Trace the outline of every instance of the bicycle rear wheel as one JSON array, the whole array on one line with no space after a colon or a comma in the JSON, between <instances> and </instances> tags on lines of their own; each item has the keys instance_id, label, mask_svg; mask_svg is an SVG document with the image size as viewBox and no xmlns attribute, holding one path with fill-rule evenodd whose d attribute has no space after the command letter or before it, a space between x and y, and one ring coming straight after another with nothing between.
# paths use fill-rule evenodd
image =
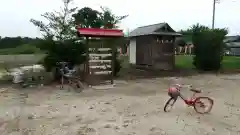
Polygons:
<instances>
[{"instance_id":1,"label":"bicycle rear wheel","mask_svg":"<svg viewBox=\"0 0 240 135\"><path fill-rule=\"evenodd\" d=\"M170 112L177 99L178 98L173 98L171 97L166 103L164 107L164 112Z\"/></svg>"},{"instance_id":2,"label":"bicycle rear wheel","mask_svg":"<svg viewBox=\"0 0 240 135\"><path fill-rule=\"evenodd\" d=\"M214 102L211 98L207 97L197 97L194 102L194 109L197 113L204 114L209 113L212 109Z\"/></svg>"}]
</instances>

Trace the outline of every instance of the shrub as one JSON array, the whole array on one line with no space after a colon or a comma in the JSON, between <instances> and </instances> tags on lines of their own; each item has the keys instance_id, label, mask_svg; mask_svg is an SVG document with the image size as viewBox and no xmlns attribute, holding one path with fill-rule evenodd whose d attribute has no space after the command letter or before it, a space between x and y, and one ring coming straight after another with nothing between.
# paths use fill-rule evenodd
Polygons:
<instances>
[{"instance_id":1,"label":"shrub","mask_svg":"<svg viewBox=\"0 0 240 135\"><path fill-rule=\"evenodd\" d=\"M56 63L62 61L68 62L73 66L78 64L82 64L85 60L85 56L83 55L86 51L85 45L74 40L69 40L60 42L60 41L58 42L50 40L48 40L44 45L44 51L45 49L47 51L47 55L40 63L44 65L45 69L48 71L52 71L56 69ZM55 79L56 79L61 76L59 76L58 72L55 72Z\"/></svg>"},{"instance_id":2,"label":"shrub","mask_svg":"<svg viewBox=\"0 0 240 135\"><path fill-rule=\"evenodd\" d=\"M223 40L226 34L227 34L227 30L225 29L209 29L208 27L197 25L196 24L194 28L193 26L193 35L192 39L194 44L194 50L195 56L193 60L193 64L197 69L204 70L218 70L221 68L221 64L223 55L224 48L224 44Z\"/></svg>"},{"instance_id":3,"label":"shrub","mask_svg":"<svg viewBox=\"0 0 240 135\"><path fill-rule=\"evenodd\" d=\"M60 61L64 61L69 62L72 67L75 65L80 64L82 64L86 59L87 58L83 55L86 51L86 47L84 43L73 41L75 40L70 40L62 42L58 42L51 40L46 40L41 46L42 49L46 51L47 51L47 53L46 57L39 62L39 63L44 65L45 69L49 72L50 71L54 71L54 73L55 79L59 79L60 75L58 71L58 68L56 68L56 63ZM113 56L115 60L114 67L114 76L116 76L118 72L119 72L121 68L121 64L117 57L118 57L118 54L116 52ZM92 43L89 45L92 46Z\"/></svg>"}]
</instances>

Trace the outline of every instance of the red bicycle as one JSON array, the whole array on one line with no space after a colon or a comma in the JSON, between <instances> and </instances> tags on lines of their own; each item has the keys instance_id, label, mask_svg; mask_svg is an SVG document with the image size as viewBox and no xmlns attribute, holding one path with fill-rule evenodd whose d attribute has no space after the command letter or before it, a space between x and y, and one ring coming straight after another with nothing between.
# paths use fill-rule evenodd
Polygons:
<instances>
[{"instance_id":1,"label":"red bicycle","mask_svg":"<svg viewBox=\"0 0 240 135\"><path fill-rule=\"evenodd\" d=\"M188 99L185 98L181 95L180 90L182 87L181 85L177 84L176 83L175 87L170 87L168 90L170 98L166 103L164 107L164 111L167 112L171 111L172 107L177 100L179 96L188 106L192 106L196 112L201 114L205 114L210 112L212 108L214 103L213 99L209 98L210 97L196 96L196 95L202 92L200 91L202 90L193 89L191 85L189 90L193 92L193 95ZM174 94L171 90L173 88L177 90L177 93L175 90Z\"/></svg>"}]
</instances>

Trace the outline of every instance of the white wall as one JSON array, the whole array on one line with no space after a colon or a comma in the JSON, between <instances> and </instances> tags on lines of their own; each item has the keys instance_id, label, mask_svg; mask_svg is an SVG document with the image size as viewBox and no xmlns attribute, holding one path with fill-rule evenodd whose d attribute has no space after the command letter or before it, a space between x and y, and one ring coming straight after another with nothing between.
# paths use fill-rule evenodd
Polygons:
<instances>
[{"instance_id":1,"label":"white wall","mask_svg":"<svg viewBox=\"0 0 240 135\"><path fill-rule=\"evenodd\" d=\"M136 39L134 38L135 39L131 39L130 42L129 55L129 62L132 64L136 64Z\"/></svg>"}]
</instances>

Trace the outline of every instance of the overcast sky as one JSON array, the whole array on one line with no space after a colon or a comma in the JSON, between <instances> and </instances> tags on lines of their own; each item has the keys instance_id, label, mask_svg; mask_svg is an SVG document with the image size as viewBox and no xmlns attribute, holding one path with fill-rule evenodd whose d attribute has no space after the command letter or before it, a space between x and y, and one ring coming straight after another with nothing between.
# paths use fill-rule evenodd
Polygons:
<instances>
[{"instance_id":1,"label":"overcast sky","mask_svg":"<svg viewBox=\"0 0 240 135\"><path fill-rule=\"evenodd\" d=\"M137 27L151 24L163 22L167 22L173 29L178 30L187 28L193 24L200 23L206 25L211 26L212 18L212 0L141 0L96 0L75 0L75 5L80 8L86 6L93 7L91 8L97 9L101 6L106 6L110 8L115 14L120 15L130 15L121 24L121 28L125 30L128 29L132 30ZM7 36L22 36L35 37L40 36L39 30L33 25L28 21L32 18L41 20L42 19L40 15L41 14L48 11L58 10L62 3L61 0L0 0L0 36L4 37ZM221 4L216 4L216 21L215 26L220 28L227 27L230 31L230 35L235 35L240 34L240 16L240 1L234 0L221 0Z\"/></svg>"}]
</instances>

